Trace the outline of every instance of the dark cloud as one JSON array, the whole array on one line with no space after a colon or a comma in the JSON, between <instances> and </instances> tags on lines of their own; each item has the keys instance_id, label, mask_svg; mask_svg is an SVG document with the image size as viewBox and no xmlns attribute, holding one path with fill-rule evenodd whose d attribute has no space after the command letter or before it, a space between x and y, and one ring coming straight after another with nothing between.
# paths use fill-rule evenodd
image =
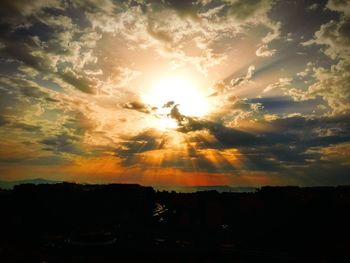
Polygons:
<instances>
[{"instance_id":1,"label":"dark cloud","mask_svg":"<svg viewBox=\"0 0 350 263\"><path fill-rule=\"evenodd\" d=\"M64 127L69 129L71 131L77 136L84 136L86 133L93 132L97 125L96 123L91 120L85 115L81 112L77 111L71 113L72 117L68 119L67 120L65 124L63 124Z\"/></svg>"},{"instance_id":2,"label":"dark cloud","mask_svg":"<svg viewBox=\"0 0 350 263\"><path fill-rule=\"evenodd\" d=\"M350 126L348 117L340 117L337 119L326 117L310 119L300 116L292 117L274 120L271 125L273 131L260 133L261 140L253 147L241 147L240 149L250 162L250 165L256 169L267 170L271 169L279 171L287 171L291 167L295 165L309 167L313 162L318 163L323 163L321 152L309 151L315 147L321 149L328 146L341 144L350 140ZM333 127L339 127L343 132L336 134L330 133L320 137L315 128L322 127L325 129Z\"/></svg>"},{"instance_id":3,"label":"dark cloud","mask_svg":"<svg viewBox=\"0 0 350 263\"><path fill-rule=\"evenodd\" d=\"M166 103L161 107L164 108L169 108L174 106L175 104L175 102L174 101L170 101Z\"/></svg>"},{"instance_id":4,"label":"dark cloud","mask_svg":"<svg viewBox=\"0 0 350 263\"><path fill-rule=\"evenodd\" d=\"M14 59L42 73L49 73L50 69L54 71L53 65L51 59L48 57L37 56L33 55L33 51L37 49L41 49L38 42L38 38L32 37L25 39L20 36L15 37L11 35L8 39L2 36L2 40L5 47L0 49L0 53L3 57L7 57L10 59Z\"/></svg>"},{"instance_id":5,"label":"dark cloud","mask_svg":"<svg viewBox=\"0 0 350 263\"><path fill-rule=\"evenodd\" d=\"M15 23L24 22L26 17L34 15L38 13L42 10L48 8L61 8L61 1L51 0L44 1L40 0L4 0L0 2L0 22Z\"/></svg>"},{"instance_id":6,"label":"dark cloud","mask_svg":"<svg viewBox=\"0 0 350 263\"><path fill-rule=\"evenodd\" d=\"M41 132L41 128L40 126L24 123L14 123L10 126L12 127L20 129L28 132L32 132L37 133Z\"/></svg>"},{"instance_id":7,"label":"dark cloud","mask_svg":"<svg viewBox=\"0 0 350 263\"><path fill-rule=\"evenodd\" d=\"M248 133L231 128L226 127L222 124L208 121L187 118L185 123L178 130L186 133L202 130L207 130L216 138L217 142L211 143L199 138L199 140L205 143L196 143L199 149L213 148L211 149L224 149L237 148L246 159L245 168L249 170L276 171L283 172L288 170L292 165L309 166L309 161L321 162L321 154L309 150L315 147L321 148L341 144L350 140L350 121L348 117L342 117L336 118L325 117L310 119L300 116L293 116L295 117L281 118L277 119L269 123L273 130L269 131L262 131L258 133ZM324 130L338 127L337 133L327 132L320 135L317 128L322 126Z\"/></svg>"},{"instance_id":8,"label":"dark cloud","mask_svg":"<svg viewBox=\"0 0 350 263\"><path fill-rule=\"evenodd\" d=\"M292 117L280 118L275 120L270 124L274 128L274 132L279 133L283 132L288 133L296 133L298 130L300 134L309 135L314 127L322 127L326 128L330 127L334 127L338 125L342 126L346 131L350 130L350 119L348 116L328 117L315 117L311 118L305 117L301 115L291 116Z\"/></svg>"},{"instance_id":9,"label":"dark cloud","mask_svg":"<svg viewBox=\"0 0 350 263\"><path fill-rule=\"evenodd\" d=\"M223 148L228 148L244 146L249 145L257 144L260 139L256 136L233 128L229 128L224 125L220 123L204 120L198 120L191 118L187 118L185 123L182 124L178 130L178 131L186 133L201 130L208 130L212 134L213 134Z\"/></svg>"},{"instance_id":10,"label":"dark cloud","mask_svg":"<svg viewBox=\"0 0 350 263\"><path fill-rule=\"evenodd\" d=\"M318 112L323 113L327 110L319 107L318 109L318 105L322 105L322 101L319 97L313 100L307 101L296 101L288 96L278 96L274 97L254 98L248 100L251 103L260 103L266 112L273 114L279 114L283 111L283 114L291 114L296 112L296 108L298 113L305 115L311 114L315 111Z\"/></svg>"},{"instance_id":11,"label":"dark cloud","mask_svg":"<svg viewBox=\"0 0 350 263\"><path fill-rule=\"evenodd\" d=\"M97 91L95 91L93 83L89 80L80 75L77 74L73 71L69 69L66 70L66 71L58 75L67 83L71 85L77 89L85 93L92 94L93 94Z\"/></svg>"},{"instance_id":12,"label":"dark cloud","mask_svg":"<svg viewBox=\"0 0 350 263\"><path fill-rule=\"evenodd\" d=\"M135 161L134 157L141 153L158 149L162 149L164 144L166 140L159 131L152 129L144 131L135 136L125 138L125 141L120 144L120 147L115 150L117 156L122 158L125 165L127 164L131 164Z\"/></svg>"},{"instance_id":13,"label":"dark cloud","mask_svg":"<svg viewBox=\"0 0 350 263\"><path fill-rule=\"evenodd\" d=\"M174 156L172 152L168 153L163 153L168 149L172 150L172 146L168 148L172 143L172 137L166 133L161 133L157 130L149 129L135 136L124 138L125 140L120 146L119 148L115 149L116 156L122 159L122 166L129 167L135 165L145 168L149 168L155 165L159 168L176 168L188 172L201 171L214 173L231 172L235 170L234 166L222 156L219 152L215 151L218 157L217 163L213 163L213 160L210 159L205 152L201 152L203 148L193 145L194 140L196 136L190 140L187 139L184 146L186 150L179 155ZM161 161L154 163L145 163L146 153L152 151L158 151L159 159ZM203 141L200 138L198 142Z\"/></svg>"},{"instance_id":14,"label":"dark cloud","mask_svg":"<svg viewBox=\"0 0 350 263\"><path fill-rule=\"evenodd\" d=\"M74 136L66 134L60 134L55 136L41 140L40 143L44 144L45 145L50 147L46 149L50 149L52 152L59 153L83 154L83 152L81 148L78 143L80 139L76 136Z\"/></svg>"},{"instance_id":15,"label":"dark cloud","mask_svg":"<svg viewBox=\"0 0 350 263\"><path fill-rule=\"evenodd\" d=\"M203 130L207 130L216 137L216 138L224 148L241 146L242 145L249 145L255 143L259 140L258 137L236 129L227 127L221 123L198 118L194 118L186 116L180 113L178 105L174 105L171 109L169 116L177 121L179 128L177 128L177 131L185 133L193 132Z\"/></svg>"},{"instance_id":16,"label":"dark cloud","mask_svg":"<svg viewBox=\"0 0 350 263\"><path fill-rule=\"evenodd\" d=\"M169 115L168 113L169 117L170 117L174 119L181 125L182 125L182 123L186 118L187 120L187 117L181 114L178 108L179 104L172 106Z\"/></svg>"},{"instance_id":17,"label":"dark cloud","mask_svg":"<svg viewBox=\"0 0 350 263\"><path fill-rule=\"evenodd\" d=\"M15 103L24 104L24 102L28 102L32 105L36 105L41 107L41 103L44 104L55 103L59 101L53 98L50 91L37 84L36 82L29 80L23 79L19 76L8 76L0 74L0 85L3 89L0 92L6 94L0 100L4 99L5 100L0 102L3 104L4 108L0 107L0 111L6 112L9 108L9 106Z\"/></svg>"},{"instance_id":18,"label":"dark cloud","mask_svg":"<svg viewBox=\"0 0 350 263\"><path fill-rule=\"evenodd\" d=\"M0 126L6 125L8 123L7 119L3 116L0 115Z\"/></svg>"},{"instance_id":19,"label":"dark cloud","mask_svg":"<svg viewBox=\"0 0 350 263\"><path fill-rule=\"evenodd\" d=\"M129 102L122 105L122 107L126 109L138 111L143 113L150 114L152 110L152 108L145 104L139 101L132 101L134 102Z\"/></svg>"},{"instance_id":20,"label":"dark cloud","mask_svg":"<svg viewBox=\"0 0 350 263\"><path fill-rule=\"evenodd\" d=\"M333 126L337 123L344 123L345 119L339 119L337 122L333 119L319 119L309 120L299 116L287 118L275 120L273 124L274 130L270 132L262 132L258 134L252 134L226 127L222 124L217 123L204 120L197 120L186 117L180 124L178 131L190 136L191 139L187 145L189 155L197 169L209 172L213 172L234 171L236 169L229 163L222 160L219 166L213 166L213 163L200 151L208 149L221 151L225 149L237 149L245 159L243 166L245 170L260 171L287 172L294 166L303 166L308 167L311 161L322 162L320 153L310 151L310 149L317 147L326 147L330 145L335 145L349 141L348 131L341 134L320 137L313 133L314 128L320 125L325 125L329 120L329 125ZM166 142L164 135L151 129L127 140L117 152L117 155L123 158L125 165L135 164L140 160L136 157L140 154L150 151L163 149ZM175 167L176 165L182 169L194 169L190 167L185 168L188 164L185 159L176 161L164 159L163 167ZM207 140L198 133L200 131L205 131L214 136L215 140L214 142ZM302 132L306 128L309 132ZM196 143L193 147L190 142Z\"/></svg>"}]
</instances>

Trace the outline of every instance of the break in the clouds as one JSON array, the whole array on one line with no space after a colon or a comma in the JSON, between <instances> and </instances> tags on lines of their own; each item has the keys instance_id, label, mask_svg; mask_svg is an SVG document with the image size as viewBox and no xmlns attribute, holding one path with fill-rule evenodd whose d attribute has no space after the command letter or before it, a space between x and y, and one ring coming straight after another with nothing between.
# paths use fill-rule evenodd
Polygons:
<instances>
[{"instance_id":1,"label":"break in the clouds","mask_svg":"<svg viewBox=\"0 0 350 263\"><path fill-rule=\"evenodd\" d=\"M350 167L350 1L330 0L317 1L241 0L154 1L72 0L30 1L12 0L0 2L0 171L0 179L12 180L37 177L83 182L130 182L153 185L197 185L220 184L259 186L264 184L333 185L350 183L347 173Z\"/></svg>"}]
</instances>

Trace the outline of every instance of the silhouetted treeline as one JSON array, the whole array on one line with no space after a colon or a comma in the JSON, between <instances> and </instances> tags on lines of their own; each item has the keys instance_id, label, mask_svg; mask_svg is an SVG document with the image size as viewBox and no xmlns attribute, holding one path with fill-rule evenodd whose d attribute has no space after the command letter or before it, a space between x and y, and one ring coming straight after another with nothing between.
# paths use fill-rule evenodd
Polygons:
<instances>
[{"instance_id":1,"label":"silhouetted treeline","mask_svg":"<svg viewBox=\"0 0 350 263\"><path fill-rule=\"evenodd\" d=\"M157 192L150 187L144 187L137 185L83 185L66 183L47 185L20 185L11 190L0 190L1 224L0 247L0 262L145 262L191 262L195 261L206 262L234 261L241 262L267 261L280 262L336 262L350 259L350 187L318 187L310 188L288 187L264 187L254 193L219 193L215 191L208 191L193 193Z\"/></svg>"}]
</instances>

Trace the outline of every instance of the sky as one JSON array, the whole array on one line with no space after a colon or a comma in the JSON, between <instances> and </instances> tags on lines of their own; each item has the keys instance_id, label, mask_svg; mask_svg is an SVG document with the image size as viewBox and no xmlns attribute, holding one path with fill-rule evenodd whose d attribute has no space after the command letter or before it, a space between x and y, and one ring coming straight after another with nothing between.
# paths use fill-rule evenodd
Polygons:
<instances>
[{"instance_id":1,"label":"sky","mask_svg":"<svg viewBox=\"0 0 350 263\"><path fill-rule=\"evenodd\" d=\"M0 180L20 180L38 178L86 183L135 183L154 186L175 186L223 185L240 186L284 185L314 186L350 184L350 0L199 0L195 1L177 0L1 0L0 8Z\"/></svg>"}]
</instances>

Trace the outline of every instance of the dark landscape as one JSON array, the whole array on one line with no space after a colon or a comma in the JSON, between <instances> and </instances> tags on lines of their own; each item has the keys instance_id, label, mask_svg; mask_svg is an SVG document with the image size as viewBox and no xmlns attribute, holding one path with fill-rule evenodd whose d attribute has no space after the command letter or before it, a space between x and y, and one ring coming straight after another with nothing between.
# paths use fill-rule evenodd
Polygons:
<instances>
[{"instance_id":1,"label":"dark landscape","mask_svg":"<svg viewBox=\"0 0 350 263\"><path fill-rule=\"evenodd\" d=\"M317 263L350 262L350 0L0 0L0 263L150 262L155 263L218 262L300 262Z\"/></svg>"},{"instance_id":2,"label":"dark landscape","mask_svg":"<svg viewBox=\"0 0 350 263\"><path fill-rule=\"evenodd\" d=\"M156 191L152 188L134 184L86 185L70 183L56 184L27 184L17 185L11 190L0 190L1 217L0 254L1 262L345 262L350 259L349 219L350 197L350 187L263 187L254 192L244 193L205 191L190 193L180 193L164 191Z\"/></svg>"}]
</instances>

